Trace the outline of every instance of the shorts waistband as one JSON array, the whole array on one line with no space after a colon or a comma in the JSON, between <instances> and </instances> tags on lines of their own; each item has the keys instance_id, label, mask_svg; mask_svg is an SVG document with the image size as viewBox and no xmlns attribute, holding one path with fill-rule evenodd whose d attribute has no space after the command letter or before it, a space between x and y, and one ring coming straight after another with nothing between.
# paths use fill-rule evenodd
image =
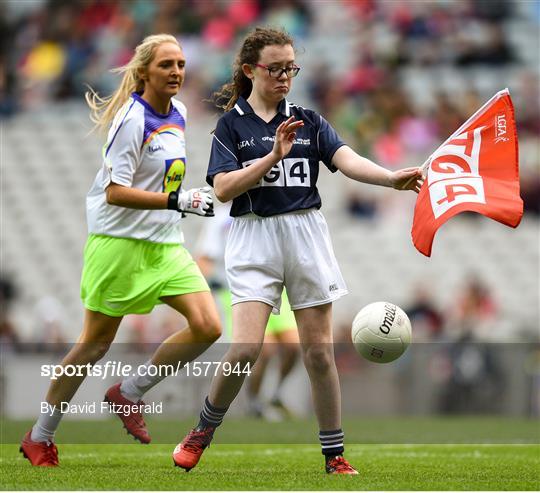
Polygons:
<instances>
[{"instance_id":1,"label":"shorts waistband","mask_svg":"<svg viewBox=\"0 0 540 493\"><path fill-rule=\"evenodd\" d=\"M245 219L254 220L260 220L277 218L284 217L292 215L304 215L316 211L320 209L313 207L315 208L301 209L283 213L270 216L260 216L254 213L248 213L241 216L234 217L235 220Z\"/></svg>"}]
</instances>

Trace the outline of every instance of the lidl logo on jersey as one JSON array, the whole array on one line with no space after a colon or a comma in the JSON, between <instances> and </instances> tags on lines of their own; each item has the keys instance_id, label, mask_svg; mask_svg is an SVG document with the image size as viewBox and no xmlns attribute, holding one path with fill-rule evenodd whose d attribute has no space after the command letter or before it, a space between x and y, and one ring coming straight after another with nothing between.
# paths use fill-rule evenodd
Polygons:
<instances>
[{"instance_id":1,"label":"lidl logo on jersey","mask_svg":"<svg viewBox=\"0 0 540 493\"><path fill-rule=\"evenodd\" d=\"M165 161L165 172L163 182L163 192L168 193L175 191L179 189L183 180L185 173L185 159L181 158L173 158Z\"/></svg>"}]
</instances>

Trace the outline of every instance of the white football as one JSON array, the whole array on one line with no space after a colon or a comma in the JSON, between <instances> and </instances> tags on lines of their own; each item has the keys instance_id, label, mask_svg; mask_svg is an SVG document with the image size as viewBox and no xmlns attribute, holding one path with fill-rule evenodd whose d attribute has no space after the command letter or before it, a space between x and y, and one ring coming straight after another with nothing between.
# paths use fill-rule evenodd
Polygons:
<instances>
[{"instance_id":1,"label":"white football","mask_svg":"<svg viewBox=\"0 0 540 493\"><path fill-rule=\"evenodd\" d=\"M403 354L411 342L411 323L405 312L397 305L387 302L374 302L361 309L355 317L352 324L352 341L357 352L369 361L380 363L387 363L395 360Z\"/></svg>"}]
</instances>

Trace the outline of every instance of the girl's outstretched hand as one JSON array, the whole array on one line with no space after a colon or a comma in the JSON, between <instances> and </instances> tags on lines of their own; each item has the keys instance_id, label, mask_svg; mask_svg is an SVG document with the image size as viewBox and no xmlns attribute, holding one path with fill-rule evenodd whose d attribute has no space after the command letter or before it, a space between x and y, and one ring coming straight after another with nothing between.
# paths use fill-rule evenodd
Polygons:
<instances>
[{"instance_id":1,"label":"girl's outstretched hand","mask_svg":"<svg viewBox=\"0 0 540 493\"><path fill-rule=\"evenodd\" d=\"M411 167L409 168L405 168L392 172L390 179L392 187L398 190L412 190L418 193L424 182L422 171L422 168L418 167Z\"/></svg>"},{"instance_id":2,"label":"girl's outstretched hand","mask_svg":"<svg viewBox=\"0 0 540 493\"><path fill-rule=\"evenodd\" d=\"M296 137L296 130L304 125L303 120L295 121L295 116L292 116L283 122L277 127L273 149L272 151L278 159L284 158L291 150L294 140Z\"/></svg>"}]
</instances>

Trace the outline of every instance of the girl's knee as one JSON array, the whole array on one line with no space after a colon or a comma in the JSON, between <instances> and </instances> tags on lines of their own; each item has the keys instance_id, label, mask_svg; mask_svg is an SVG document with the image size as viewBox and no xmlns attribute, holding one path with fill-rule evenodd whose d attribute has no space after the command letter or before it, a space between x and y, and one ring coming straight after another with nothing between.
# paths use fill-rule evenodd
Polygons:
<instances>
[{"instance_id":1,"label":"girl's knee","mask_svg":"<svg viewBox=\"0 0 540 493\"><path fill-rule=\"evenodd\" d=\"M191 330L198 339L205 342L214 342L222 335L222 326L218 317L210 316L197 316L189 320L189 325Z\"/></svg>"},{"instance_id":2,"label":"girl's knee","mask_svg":"<svg viewBox=\"0 0 540 493\"><path fill-rule=\"evenodd\" d=\"M303 358L306 369L310 373L327 373L334 365L334 360L333 349L330 345L324 344L315 344L304 350Z\"/></svg>"}]
</instances>

